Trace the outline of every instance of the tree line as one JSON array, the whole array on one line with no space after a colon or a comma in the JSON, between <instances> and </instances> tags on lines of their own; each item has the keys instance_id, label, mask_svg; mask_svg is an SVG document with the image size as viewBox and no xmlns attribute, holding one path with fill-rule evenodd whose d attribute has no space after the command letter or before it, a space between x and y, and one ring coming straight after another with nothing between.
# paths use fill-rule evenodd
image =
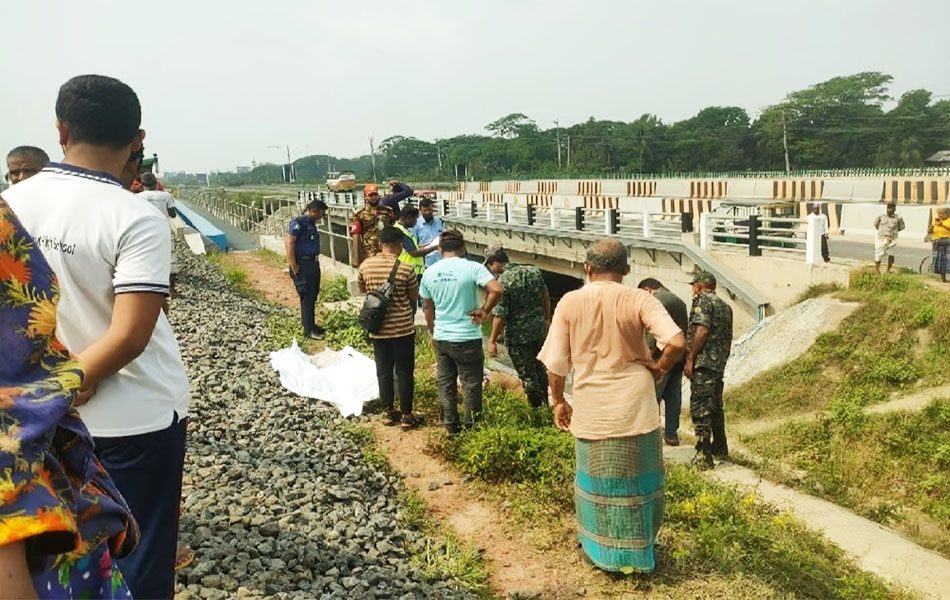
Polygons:
<instances>
[{"instance_id":1,"label":"tree line","mask_svg":"<svg viewBox=\"0 0 950 600\"><path fill-rule=\"evenodd\" d=\"M570 126L543 128L524 113L512 113L486 125L486 132L428 141L409 136L392 136L381 143L376 158L376 179L395 177L421 181L436 181L611 176L616 174L736 171L807 170L885 167L923 167L930 154L950 148L950 98L935 98L931 91L916 88L894 99L889 93L892 76L878 72L864 72L835 78L789 93L780 103L763 108L755 118L739 106L715 106L704 108L691 118L667 124L655 114L647 113L630 122L591 119ZM361 181L373 179L373 159L368 155L347 159L312 155L295 161L298 182L322 182L329 166L354 171ZM262 165L248 173L217 174L218 183L276 183L282 181L280 165Z\"/></svg>"}]
</instances>

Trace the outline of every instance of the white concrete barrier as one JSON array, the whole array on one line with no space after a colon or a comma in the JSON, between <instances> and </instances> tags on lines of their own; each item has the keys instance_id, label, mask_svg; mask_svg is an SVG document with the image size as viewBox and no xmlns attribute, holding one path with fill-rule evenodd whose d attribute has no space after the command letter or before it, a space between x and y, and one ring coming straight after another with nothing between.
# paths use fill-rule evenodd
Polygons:
<instances>
[{"instance_id":1,"label":"white concrete barrier","mask_svg":"<svg viewBox=\"0 0 950 600\"><path fill-rule=\"evenodd\" d=\"M756 198L756 180L748 179L731 179L727 181L728 196L735 198Z\"/></svg>"},{"instance_id":2,"label":"white concrete barrier","mask_svg":"<svg viewBox=\"0 0 950 600\"><path fill-rule=\"evenodd\" d=\"M830 179L825 181L822 195L822 199L828 201L850 201L853 195L854 187L854 180L848 179Z\"/></svg>"},{"instance_id":3,"label":"white concrete barrier","mask_svg":"<svg viewBox=\"0 0 950 600\"><path fill-rule=\"evenodd\" d=\"M842 206L841 228L845 236L852 234L871 236L877 234L873 224L876 217L884 214L886 209L884 203L870 204L849 203ZM931 219L931 206L917 206L897 205L897 214L904 219L906 228L898 237L916 242L922 242Z\"/></svg>"},{"instance_id":4,"label":"white concrete barrier","mask_svg":"<svg viewBox=\"0 0 950 600\"><path fill-rule=\"evenodd\" d=\"M627 180L603 180L601 183L601 194L609 196L618 196L622 197L627 195Z\"/></svg>"},{"instance_id":5,"label":"white concrete barrier","mask_svg":"<svg viewBox=\"0 0 950 600\"><path fill-rule=\"evenodd\" d=\"M664 179L658 181L654 195L658 197L677 197L686 198L690 196L690 181L686 179Z\"/></svg>"}]
</instances>

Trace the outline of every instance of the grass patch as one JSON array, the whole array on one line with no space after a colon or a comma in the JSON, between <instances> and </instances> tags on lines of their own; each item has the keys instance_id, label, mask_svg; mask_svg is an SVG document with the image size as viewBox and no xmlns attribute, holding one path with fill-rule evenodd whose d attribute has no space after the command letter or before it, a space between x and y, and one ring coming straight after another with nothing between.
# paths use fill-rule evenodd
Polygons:
<instances>
[{"instance_id":1,"label":"grass patch","mask_svg":"<svg viewBox=\"0 0 950 600\"><path fill-rule=\"evenodd\" d=\"M727 392L725 402L727 413L751 419L821 410L835 403L849 403L864 406L886 400L892 392L908 389L918 385L935 386L950 382L950 374L945 367L947 352L950 348L950 294L942 293L923 283L918 275L877 275L873 273L861 273L850 288L837 293L840 299L862 303L860 307L844 320L836 331L820 334L811 348L799 358L763 373L742 385Z\"/></svg>"},{"instance_id":2,"label":"grass patch","mask_svg":"<svg viewBox=\"0 0 950 600\"><path fill-rule=\"evenodd\" d=\"M827 282L825 283L812 284L801 293L792 303L794 305L809 299L815 298L837 292L844 288L837 282Z\"/></svg>"},{"instance_id":3,"label":"grass patch","mask_svg":"<svg viewBox=\"0 0 950 600\"><path fill-rule=\"evenodd\" d=\"M268 266L273 268L284 269L288 268L288 262L285 256L266 248L259 248L253 252L255 256Z\"/></svg>"},{"instance_id":4,"label":"grass patch","mask_svg":"<svg viewBox=\"0 0 950 600\"><path fill-rule=\"evenodd\" d=\"M727 579L731 597L760 597L765 589L768 596L863 599L901 597L873 575L863 572L850 562L842 551L788 515L758 501L756 497L732 487L712 482L691 469L676 465L667 465L665 521L661 534L657 573L645 576L611 578L604 595L644 592L702 595L696 587L698 581ZM574 454L572 437L552 428L550 410L532 410L522 394L488 385L482 424L451 439L439 434L431 443L433 448L489 488L497 488L509 508L521 518L550 520L552 515L567 525L573 507L572 494ZM568 535L553 543L567 543Z\"/></svg>"},{"instance_id":5,"label":"grass patch","mask_svg":"<svg viewBox=\"0 0 950 600\"><path fill-rule=\"evenodd\" d=\"M245 269L233 263L225 253L213 253L208 255L208 262L217 267L227 282L239 295L255 300L264 300L263 294L252 285L248 272Z\"/></svg>"},{"instance_id":6,"label":"grass patch","mask_svg":"<svg viewBox=\"0 0 950 600\"><path fill-rule=\"evenodd\" d=\"M488 572L483 560L481 551L462 542L430 515L426 503L416 491L402 488L397 498L400 508L398 518L404 526L417 530L424 534L424 539L410 549L410 561L418 567L427 581L451 581L481 598L491 598L488 586ZM342 427L343 433L355 441L362 449L364 459L375 468L387 472L393 472L388 460L378 448L372 430L353 421L345 421Z\"/></svg>"},{"instance_id":7,"label":"grass patch","mask_svg":"<svg viewBox=\"0 0 950 600\"><path fill-rule=\"evenodd\" d=\"M320 292L319 297L322 302L338 302L346 300L350 297L347 277L343 275L332 275L321 278Z\"/></svg>"},{"instance_id":8,"label":"grass patch","mask_svg":"<svg viewBox=\"0 0 950 600\"><path fill-rule=\"evenodd\" d=\"M835 403L819 422L797 423L753 436L746 442L767 461L781 461L806 473L803 479L778 476L790 484L849 508L877 522L897 528L920 544L950 556L950 399L938 399L918 413L901 412L869 416L853 404Z\"/></svg>"},{"instance_id":9,"label":"grass patch","mask_svg":"<svg viewBox=\"0 0 950 600\"><path fill-rule=\"evenodd\" d=\"M325 339L326 345L333 350L339 350L346 346L350 346L362 353L372 357L373 353L372 343L365 331L360 325L355 310L331 309L323 316L323 326L326 330Z\"/></svg>"}]
</instances>

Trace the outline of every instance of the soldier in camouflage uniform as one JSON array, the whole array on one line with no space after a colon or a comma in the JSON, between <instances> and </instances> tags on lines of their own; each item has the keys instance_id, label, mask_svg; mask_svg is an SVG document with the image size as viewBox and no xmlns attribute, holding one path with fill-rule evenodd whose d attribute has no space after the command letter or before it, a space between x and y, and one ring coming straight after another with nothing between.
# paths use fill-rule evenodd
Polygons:
<instances>
[{"instance_id":1,"label":"soldier in camouflage uniform","mask_svg":"<svg viewBox=\"0 0 950 600\"><path fill-rule=\"evenodd\" d=\"M493 311L494 318L489 341L489 355L497 356L497 340L507 326L506 341L507 351L523 385L530 404L535 408L548 405L548 384L546 367L536 358L543 344L551 316L550 298L541 271L534 266L510 264L507 254L499 248L490 247L484 264L498 279L504 290L503 298Z\"/></svg>"},{"instance_id":2,"label":"soldier in camouflage uniform","mask_svg":"<svg viewBox=\"0 0 950 600\"><path fill-rule=\"evenodd\" d=\"M693 298L687 333L687 355L683 374L691 380L690 412L697 438L697 460L705 469L714 466L713 456L724 457L729 456L724 424L723 401L723 376L726 364L731 351L732 335L732 309L715 294L717 283L715 278L711 273L700 272L691 280Z\"/></svg>"},{"instance_id":3,"label":"soldier in camouflage uniform","mask_svg":"<svg viewBox=\"0 0 950 600\"><path fill-rule=\"evenodd\" d=\"M380 249L378 236L380 228L394 224L395 217L390 209L380 205L380 197L377 184L367 184L364 188L364 198L366 203L363 208L355 212L351 220L351 231L354 236L359 236L359 258L356 262L357 266L364 260L379 253Z\"/></svg>"}]
</instances>

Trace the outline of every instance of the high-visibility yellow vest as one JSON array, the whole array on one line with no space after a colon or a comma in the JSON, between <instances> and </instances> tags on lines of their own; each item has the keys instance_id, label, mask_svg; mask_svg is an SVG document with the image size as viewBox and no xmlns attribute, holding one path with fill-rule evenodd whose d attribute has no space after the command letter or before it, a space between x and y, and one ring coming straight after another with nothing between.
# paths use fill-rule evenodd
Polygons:
<instances>
[{"instance_id":1,"label":"high-visibility yellow vest","mask_svg":"<svg viewBox=\"0 0 950 600\"><path fill-rule=\"evenodd\" d=\"M404 247L398 258L398 260L409 265L417 275L421 275L425 267L424 257L413 257ZM401 231L407 238L411 240L414 249L418 249L418 242L416 236L409 230L397 221L393 226Z\"/></svg>"}]
</instances>

